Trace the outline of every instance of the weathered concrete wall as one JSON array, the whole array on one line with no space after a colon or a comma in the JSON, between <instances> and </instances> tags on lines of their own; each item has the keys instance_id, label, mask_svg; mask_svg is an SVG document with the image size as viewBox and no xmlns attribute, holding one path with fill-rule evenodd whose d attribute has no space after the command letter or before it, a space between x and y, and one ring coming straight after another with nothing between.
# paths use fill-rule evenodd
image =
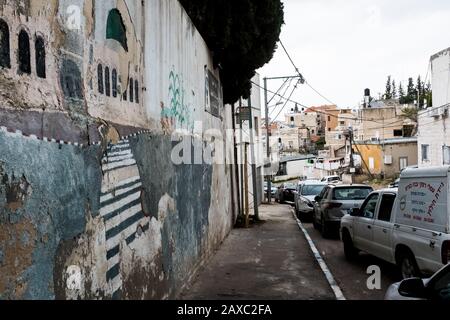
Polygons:
<instances>
[{"instance_id":1,"label":"weathered concrete wall","mask_svg":"<svg viewBox=\"0 0 450 320\"><path fill-rule=\"evenodd\" d=\"M203 260L223 241L233 223L230 186L231 168L223 164L175 164L171 157L174 146L173 135L192 139L194 145L208 145L202 130L215 129L223 135L232 122L230 109L224 109L218 71L214 69L208 48L177 0L134 1L130 0L61 0L47 1L29 0L18 2L0 0L0 18L8 25L10 65L0 63L0 243L0 299L158 299L175 297ZM21 29L28 33L30 45L30 72L22 72L23 43L18 45ZM45 77L38 70L38 36L45 40ZM228 148L225 156L233 157Z\"/></svg>"}]
</instances>

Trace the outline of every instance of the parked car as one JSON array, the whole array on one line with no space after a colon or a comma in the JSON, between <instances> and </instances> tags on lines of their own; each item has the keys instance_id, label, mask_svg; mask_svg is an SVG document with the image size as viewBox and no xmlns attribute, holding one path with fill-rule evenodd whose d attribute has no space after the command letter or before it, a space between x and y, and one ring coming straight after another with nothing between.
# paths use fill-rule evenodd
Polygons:
<instances>
[{"instance_id":1,"label":"parked car","mask_svg":"<svg viewBox=\"0 0 450 320\"><path fill-rule=\"evenodd\" d=\"M364 251L396 265L400 268L403 278L420 277L424 274L433 274L450 262L450 207L448 207L450 178L450 166L430 168L407 169L402 172L398 189L390 189L373 192L366 200L360 209L356 209L342 219L341 230L341 236L344 246L344 251L347 258L352 259L358 251Z\"/></svg>"},{"instance_id":2,"label":"parked car","mask_svg":"<svg viewBox=\"0 0 450 320\"><path fill-rule=\"evenodd\" d=\"M321 230L323 237L328 237L334 230L338 231L342 217L354 208L359 208L366 198L373 190L373 188L367 185L360 185L356 184L352 185L335 185L331 184L326 186L320 194L315 198L316 204L315 203L313 222L315 228Z\"/></svg>"},{"instance_id":3,"label":"parked car","mask_svg":"<svg viewBox=\"0 0 450 320\"><path fill-rule=\"evenodd\" d=\"M336 175L332 176L327 176L321 179L321 182L330 183L338 183L342 181L340 177Z\"/></svg>"},{"instance_id":4,"label":"parked car","mask_svg":"<svg viewBox=\"0 0 450 320\"><path fill-rule=\"evenodd\" d=\"M277 187L276 187L272 184L271 189L271 196L274 200L278 189ZM266 182L264 182L264 196L268 195L267 194L268 188L268 183Z\"/></svg>"},{"instance_id":5,"label":"parked car","mask_svg":"<svg viewBox=\"0 0 450 320\"><path fill-rule=\"evenodd\" d=\"M385 295L385 300L432 300L442 302L450 302L450 265L448 265L439 270L435 275L428 279L414 278L410 278L394 284L390 286Z\"/></svg>"},{"instance_id":6,"label":"parked car","mask_svg":"<svg viewBox=\"0 0 450 320\"><path fill-rule=\"evenodd\" d=\"M327 184L318 181L310 180L308 181L303 181L299 183L295 195L295 209L297 217L301 220L312 219L314 210L315 197L320 194Z\"/></svg>"},{"instance_id":7,"label":"parked car","mask_svg":"<svg viewBox=\"0 0 450 320\"><path fill-rule=\"evenodd\" d=\"M284 183L278 187L275 198L276 201L282 204L286 202L290 202L294 203L295 197L296 185L291 183Z\"/></svg>"}]
</instances>

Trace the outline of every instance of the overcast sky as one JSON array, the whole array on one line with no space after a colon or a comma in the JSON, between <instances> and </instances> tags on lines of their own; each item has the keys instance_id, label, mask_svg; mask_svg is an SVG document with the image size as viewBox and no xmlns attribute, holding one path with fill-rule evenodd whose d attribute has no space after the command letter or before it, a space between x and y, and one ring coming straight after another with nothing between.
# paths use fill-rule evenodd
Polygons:
<instances>
[{"instance_id":1,"label":"overcast sky","mask_svg":"<svg viewBox=\"0 0 450 320\"><path fill-rule=\"evenodd\" d=\"M300 71L312 86L333 102L342 107L356 107L363 98L364 88L370 88L374 97L378 97L378 93L384 92L387 76L391 75L396 80L405 83L410 75L416 79L419 74L425 79L429 66L430 56L450 46L450 0L283 0L285 7L285 23L280 37ZM258 71L262 78L267 77L291 75L295 73L293 68L280 45L273 60ZM291 98L308 106L330 104L306 86L300 86ZM269 89L276 91L281 83L276 81L269 81Z\"/></svg>"}]
</instances>

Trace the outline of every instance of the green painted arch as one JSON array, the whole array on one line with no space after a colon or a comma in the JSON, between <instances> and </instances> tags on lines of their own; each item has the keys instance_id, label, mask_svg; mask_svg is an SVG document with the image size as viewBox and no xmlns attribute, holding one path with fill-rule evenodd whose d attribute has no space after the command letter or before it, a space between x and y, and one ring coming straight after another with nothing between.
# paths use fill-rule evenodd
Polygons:
<instances>
[{"instance_id":1,"label":"green painted arch","mask_svg":"<svg viewBox=\"0 0 450 320\"><path fill-rule=\"evenodd\" d=\"M112 39L118 41L127 52L128 50L127 37L125 24L124 24L122 16L118 9L112 9L108 15L106 33L106 39Z\"/></svg>"}]
</instances>

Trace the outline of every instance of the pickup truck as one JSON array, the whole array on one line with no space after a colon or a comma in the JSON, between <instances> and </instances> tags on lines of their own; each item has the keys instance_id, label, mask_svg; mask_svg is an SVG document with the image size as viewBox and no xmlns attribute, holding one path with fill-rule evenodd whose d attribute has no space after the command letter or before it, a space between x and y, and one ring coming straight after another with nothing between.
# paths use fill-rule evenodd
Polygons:
<instances>
[{"instance_id":1,"label":"pickup truck","mask_svg":"<svg viewBox=\"0 0 450 320\"><path fill-rule=\"evenodd\" d=\"M450 262L450 241L447 199L448 173L448 168L446 176L434 177L426 171L406 171L400 181L399 189L385 189L372 192L366 199L360 208L353 210L342 218L340 232L346 258L350 260L354 259L360 250L399 266L403 278L419 277L434 273Z\"/></svg>"}]
</instances>

